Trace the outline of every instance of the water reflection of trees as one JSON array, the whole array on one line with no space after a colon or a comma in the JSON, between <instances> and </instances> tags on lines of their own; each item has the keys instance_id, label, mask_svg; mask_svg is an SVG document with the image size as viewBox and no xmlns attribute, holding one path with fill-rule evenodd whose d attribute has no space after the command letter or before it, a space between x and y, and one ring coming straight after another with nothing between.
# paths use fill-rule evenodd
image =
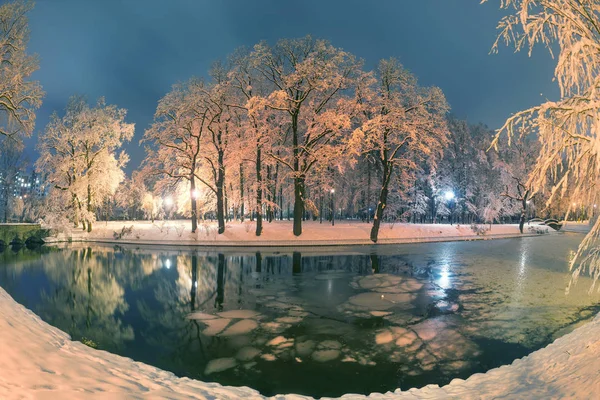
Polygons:
<instances>
[{"instance_id":1,"label":"water reflection of trees","mask_svg":"<svg viewBox=\"0 0 600 400\"><path fill-rule=\"evenodd\" d=\"M129 249L120 247L95 246L55 250L38 256L37 267L42 267L48 281L35 310L47 321L72 335L77 340L83 337L93 340L103 349L116 350L135 338L136 344L127 348L152 348L152 352L146 351L136 355L126 354L146 362L155 363L157 358L161 358L160 365L177 372L185 368L187 374L191 365L198 365L201 372L209 354L223 344L223 339L217 337L209 338L201 335L204 325L199 321L187 318L190 312L201 311L214 313L229 309L253 309L257 307L258 288L271 288L294 286L294 274L309 274L332 270L341 270L363 274L372 273L373 267L369 255L306 255L295 252L283 254L273 252L232 254L170 250ZM6 274L20 274L24 269L23 263L11 267L12 272L2 271ZM391 263L383 261L381 269L388 269Z\"/></svg>"},{"instance_id":2,"label":"water reflection of trees","mask_svg":"<svg viewBox=\"0 0 600 400\"><path fill-rule=\"evenodd\" d=\"M77 340L83 337L90 338L104 348L120 347L124 341L134 339L133 329L121 321L121 317L129 308L125 300L123 287L117 278L124 273L125 265L106 251L92 250L92 247L49 254L44 258L43 267L47 276L55 284L51 290L45 291L41 294L42 301L39 306L38 312L43 318L67 332Z\"/></svg>"}]
</instances>

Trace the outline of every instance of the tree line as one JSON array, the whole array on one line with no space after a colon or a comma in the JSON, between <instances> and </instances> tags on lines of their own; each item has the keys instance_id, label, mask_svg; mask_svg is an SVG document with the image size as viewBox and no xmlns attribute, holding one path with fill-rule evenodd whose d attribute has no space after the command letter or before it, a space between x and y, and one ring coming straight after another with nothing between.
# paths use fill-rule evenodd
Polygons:
<instances>
[{"instance_id":1,"label":"tree line","mask_svg":"<svg viewBox=\"0 0 600 400\"><path fill-rule=\"evenodd\" d=\"M74 226L91 232L94 220L114 218L116 207L128 210L130 217L158 218L167 213L190 218L192 232L197 232L199 220L213 216L217 221L219 234L225 233L227 219L255 220L255 235L262 235L265 220L293 219L293 234L302 235L302 222L308 219L360 218L372 224L370 238L376 243L382 221L493 223L519 218L520 224L537 209L555 217L564 207L547 208L550 189L563 178L558 174L546 178L544 191L528 179L543 148L536 137L519 136L512 145L490 150L495 133L483 125L473 125L449 115L450 108L440 88L421 86L414 75L394 58L381 60L375 72L365 70L363 61L328 42L307 36L299 39L283 39L272 45L263 41L248 49L241 47L211 68L206 79L194 77L178 83L158 102L152 125L145 131L141 142L147 153L142 165L127 179L123 170L129 159L122 146L133 138L134 125L126 121L126 111L101 99L93 106L82 96L72 96L63 113L55 113L39 137L37 169L43 172L51 188L44 204L52 218L67 220ZM27 26L25 14L32 7L30 2L17 1L0 6L0 19L5 27L20 26L19 34L5 33L5 58L2 68L15 68L16 94L8 96L14 104L0 102L8 125L0 130L3 150L17 135L28 135L43 94L38 83L26 79L37 66L36 58L26 55ZM6 178L1 183L7 187L11 183Z\"/></svg>"}]
</instances>

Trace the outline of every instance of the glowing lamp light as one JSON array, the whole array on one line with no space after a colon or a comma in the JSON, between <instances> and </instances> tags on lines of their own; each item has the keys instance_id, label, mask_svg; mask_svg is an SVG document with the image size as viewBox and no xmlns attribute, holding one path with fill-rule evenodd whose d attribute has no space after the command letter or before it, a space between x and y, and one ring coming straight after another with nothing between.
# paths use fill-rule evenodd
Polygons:
<instances>
[{"instance_id":1,"label":"glowing lamp light","mask_svg":"<svg viewBox=\"0 0 600 400\"><path fill-rule=\"evenodd\" d=\"M168 198L165 198L164 202L166 206L171 206L173 203L173 201L171 197L166 197Z\"/></svg>"},{"instance_id":2,"label":"glowing lamp light","mask_svg":"<svg viewBox=\"0 0 600 400\"><path fill-rule=\"evenodd\" d=\"M171 261L170 259L166 259L164 263L165 267L168 269L170 269L171 265Z\"/></svg>"},{"instance_id":3,"label":"glowing lamp light","mask_svg":"<svg viewBox=\"0 0 600 400\"><path fill-rule=\"evenodd\" d=\"M453 200L455 197L455 195L453 191L446 191L444 194L444 198L448 201Z\"/></svg>"},{"instance_id":4,"label":"glowing lamp light","mask_svg":"<svg viewBox=\"0 0 600 400\"><path fill-rule=\"evenodd\" d=\"M197 199L198 198L200 193L198 193L200 192L196 189L192 191L192 197L193 199Z\"/></svg>"},{"instance_id":5,"label":"glowing lamp light","mask_svg":"<svg viewBox=\"0 0 600 400\"><path fill-rule=\"evenodd\" d=\"M331 189L331 191L330 191L332 194L335 193L335 189Z\"/></svg>"}]
</instances>

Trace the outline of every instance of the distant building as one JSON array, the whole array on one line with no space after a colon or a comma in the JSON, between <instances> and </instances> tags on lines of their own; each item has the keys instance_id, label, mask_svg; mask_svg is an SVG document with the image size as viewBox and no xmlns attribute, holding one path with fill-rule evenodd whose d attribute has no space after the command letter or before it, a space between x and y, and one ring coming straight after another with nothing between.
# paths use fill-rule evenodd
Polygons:
<instances>
[{"instance_id":1,"label":"distant building","mask_svg":"<svg viewBox=\"0 0 600 400\"><path fill-rule=\"evenodd\" d=\"M18 171L13 185L12 186L12 196L24 199L30 197L45 197L48 192L48 186L46 183L43 175L35 171L29 174L24 171ZM0 181L2 181L2 176L0 172Z\"/></svg>"}]
</instances>

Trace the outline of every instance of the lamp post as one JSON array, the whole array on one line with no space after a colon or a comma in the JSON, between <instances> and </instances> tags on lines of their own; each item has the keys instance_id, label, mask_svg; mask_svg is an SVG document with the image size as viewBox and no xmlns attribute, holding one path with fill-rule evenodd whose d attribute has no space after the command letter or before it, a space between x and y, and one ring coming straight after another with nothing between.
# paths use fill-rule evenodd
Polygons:
<instances>
[{"instance_id":1,"label":"lamp post","mask_svg":"<svg viewBox=\"0 0 600 400\"><path fill-rule=\"evenodd\" d=\"M331 203L332 221L332 226L336 225L335 224L335 214L334 201L334 197L335 189L331 189L330 194L331 192Z\"/></svg>"}]
</instances>

